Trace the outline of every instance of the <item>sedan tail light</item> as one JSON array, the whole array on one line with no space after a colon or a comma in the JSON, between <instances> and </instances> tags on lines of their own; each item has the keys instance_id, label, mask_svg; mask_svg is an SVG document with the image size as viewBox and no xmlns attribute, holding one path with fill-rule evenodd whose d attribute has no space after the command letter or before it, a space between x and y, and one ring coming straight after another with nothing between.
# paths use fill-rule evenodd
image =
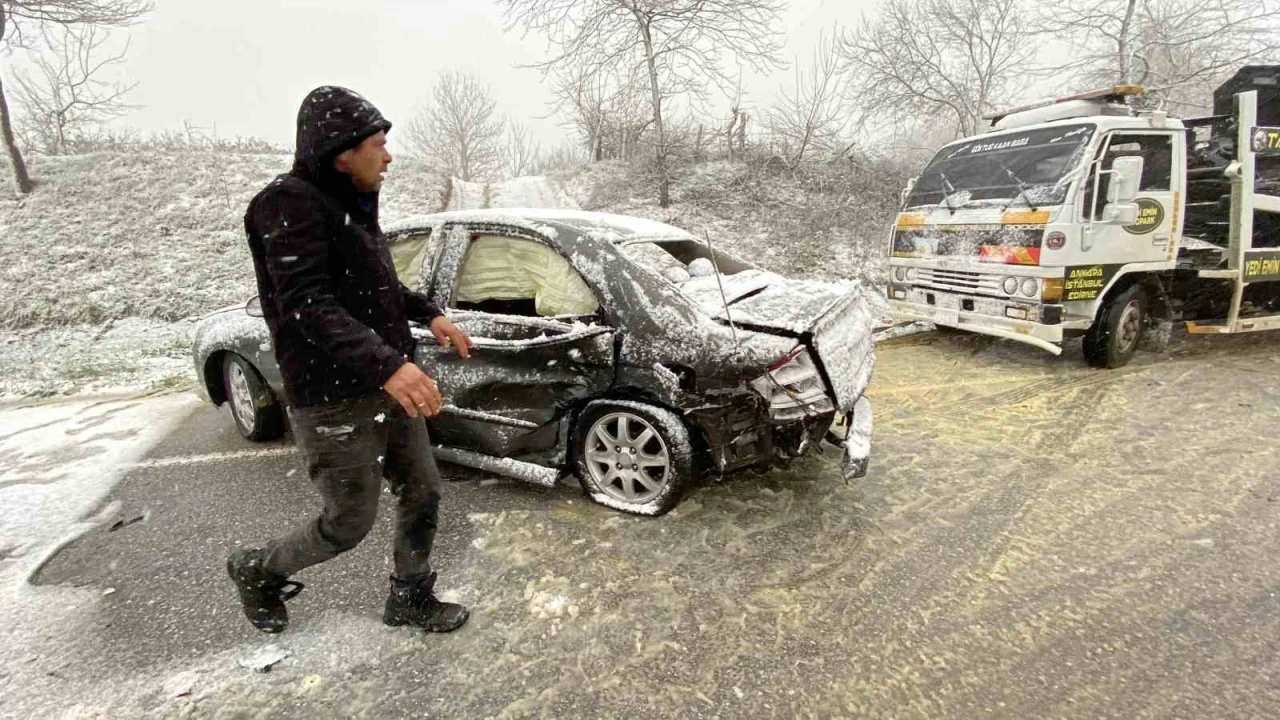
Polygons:
<instances>
[{"instance_id":1,"label":"sedan tail light","mask_svg":"<svg viewBox=\"0 0 1280 720\"><path fill-rule=\"evenodd\" d=\"M750 382L750 386L767 401L771 420L782 422L802 419L834 412L834 404L826 391L825 385L807 349L800 345L781 359L770 366L765 374Z\"/></svg>"}]
</instances>

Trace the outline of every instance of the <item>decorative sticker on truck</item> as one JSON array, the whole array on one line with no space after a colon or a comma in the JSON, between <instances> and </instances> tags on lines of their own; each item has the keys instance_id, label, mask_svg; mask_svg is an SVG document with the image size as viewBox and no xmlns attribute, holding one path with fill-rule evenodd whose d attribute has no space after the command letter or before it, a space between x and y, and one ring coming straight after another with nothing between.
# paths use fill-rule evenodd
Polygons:
<instances>
[{"instance_id":1,"label":"decorative sticker on truck","mask_svg":"<svg viewBox=\"0 0 1280 720\"><path fill-rule=\"evenodd\" d=\"M1252 151L1258 154L1271 156L1280 155L1280 127L1253 127L1251 131Z\"/></svg>"},{"instance_id":2,"label":"decorative sticker on truck","mask_svg":"<svg viewBox=\"0 0 1280 720\"><path fill-rule=\"evenodd\" d=\"M1124 230L1130 234L1141 235L1153 232L1163 223L1165 212L1163 205L1154 199L1146 198L1136 199L1136 204L1138 208L1137 218L1133 224L1124 226Z\"/></svg>"},{"instance_id":3,"label":"decorative sticker on truck","mask_svg":"<svg viewBox=\"0 0 1280 720\"><path fill-rule=\"evenodd\" d=\"M1266 251L1262 252L1247 252L1244 256L1243 281L1248 282L1280 281L1280 251Z\"/></svg>"},{"instance_id":4,"label":"decorative sticker on truck","mask_svg":"<svg viewBox=\"0 0 1280 720\"><path fill-rule=\"evenodd\" d=\"M1038 247L1014 247L985 245L980 248L979 259L984 262L1000 263L1014 265L1039 265L1042 250Z\"/></svg>"},{"instance_id":5,"label":"decorative sticker on truck","mask_svg":"<svg viewBox=\"0 0 1280 720\"><path fill-rule=\"evenodd\" d=\"M892 256L900 258L927 258L938 257L971 258L984 262L1035 265L1039 262L1041 245L1045 229L1044 225L982 224L926 225L904 224L900 218L893 240Z\"/></svg>"},{"instance_id":6,"label":"decorative sticker on truck","mask_svg":"<svg viewBox=\"0 0 1280 720\"><path fill-rule=\"evenodd\" d=\"M1097 299L1106 288L1122 266L1118 264L1108 265L1075 266L1066 268L1063 290L1063 302L1093 301Z\"/></svg>"}]
</instances>

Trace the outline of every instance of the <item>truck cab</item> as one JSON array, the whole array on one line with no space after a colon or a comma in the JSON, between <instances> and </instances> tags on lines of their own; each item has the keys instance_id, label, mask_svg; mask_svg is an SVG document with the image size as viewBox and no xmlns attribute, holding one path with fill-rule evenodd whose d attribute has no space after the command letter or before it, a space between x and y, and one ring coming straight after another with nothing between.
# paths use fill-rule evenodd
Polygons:
<instances>
[{"instance_id":1,"label":"truck cab","mask_svg":"<svg viewBox=\"0 0 1280 720\"><path fill-rule=\"evenodd\" d=\"M1216 296L1208 285L1224 280L1211 274L1227 271L1233 263L1229 248L1185 236L1189 146L1194 142L1194 129L1160 111L1135 112L1125 103L1143 93L1140 87L1118 87L1012 110L992 117L993 131L946 145L907 188L889 243L889 308L898 319L931 321L937 325L1024 342L1059 355L1066 339L1083 335L1088 362L1107 368L1125 364L1137 350L1145 330L1157 320L1188 314L1198 318L1229 313L1203 299Z\"/></svg>"}]
</instances>

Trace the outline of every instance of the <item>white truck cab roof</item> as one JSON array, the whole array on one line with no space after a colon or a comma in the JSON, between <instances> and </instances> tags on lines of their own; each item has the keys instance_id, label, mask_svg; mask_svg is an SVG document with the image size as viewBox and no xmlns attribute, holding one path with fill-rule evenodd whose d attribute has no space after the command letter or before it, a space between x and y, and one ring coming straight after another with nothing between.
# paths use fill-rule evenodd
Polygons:
<instances>
[{"instance_id":1,"label":"white truck cab roof","mask_svg":"<svg viewBox=\"0 0 1280 720\"><path fill-rule=\"evenodd\" d=\"M1147 111L1134 113L1131 108L1123 104L1127 98L1142 96L1144 89L1136 86L1118 86L1078 94L1004 110L984 116L993 126L985 135L997 135L1030 127L1050 127L1061 124L1093 124L1104 130L1121 129L1183 129L1182 122L1170 118L1162 111Z\"/></svg>"}]
</instances>

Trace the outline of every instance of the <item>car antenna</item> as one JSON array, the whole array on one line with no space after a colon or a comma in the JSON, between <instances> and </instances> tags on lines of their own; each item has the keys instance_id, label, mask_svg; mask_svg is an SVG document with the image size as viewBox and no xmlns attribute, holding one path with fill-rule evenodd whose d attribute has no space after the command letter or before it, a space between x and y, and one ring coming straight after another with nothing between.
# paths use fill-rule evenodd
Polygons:
<instances>
[{"instance_id":1,"label":"car antenna","mask_svg":"<svg viewBox=\"0 0 1280 720\"><path fill-rule=\"evenodd\" d=\"M736 328L733 322L726 295L724 291L722 280L716 257L716 253L713 247L708 232L704 226L704 237L709 250L710 257L716 277L717 283L726 315L727 320L732 332L735 345L739 344Z\"/></svg>"}]
</instances>

